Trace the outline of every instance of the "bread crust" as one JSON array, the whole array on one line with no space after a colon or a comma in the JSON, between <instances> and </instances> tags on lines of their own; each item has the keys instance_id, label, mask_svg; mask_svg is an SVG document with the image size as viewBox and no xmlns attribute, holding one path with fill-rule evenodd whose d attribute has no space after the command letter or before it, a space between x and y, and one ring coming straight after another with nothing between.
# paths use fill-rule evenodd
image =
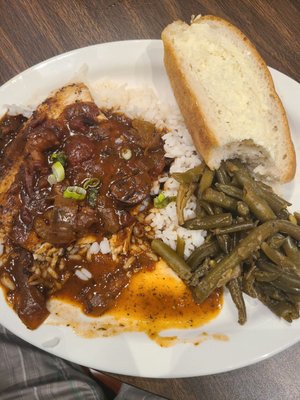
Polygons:
<instances>
[{"instance_id":1,"label":"bread crust","mask_svg":"<svg viewBox=\"0 0 300 400\"><path fill-rule=\"evenodd\" d=\"M193 89L189 83L182 69L180 61L175 51L169 36L169 24L162 33L162 39L164 46L164 63L176 99L179 107L184 118L185 123L193 139L195 146L209 167L214 167L213 153L215 149L219 148L220 144L213 130L208 124L201 106ZM289 160L287 168L280 171L280 182L284 183L293 179L296 169L296 157L294 147L292 142L286 113L282 103L276 91L271 74L265 62L249 39L236 27L229 22L219 17L209 15L195 18L192 23L196 24L205 21L214 21L233 32L247 47L263 72L272 97L279 111L283 123L286 146L286 150ZM182 24L189 26L181 21L176 21L172 24Z\"/></svg>"}]
</instances>

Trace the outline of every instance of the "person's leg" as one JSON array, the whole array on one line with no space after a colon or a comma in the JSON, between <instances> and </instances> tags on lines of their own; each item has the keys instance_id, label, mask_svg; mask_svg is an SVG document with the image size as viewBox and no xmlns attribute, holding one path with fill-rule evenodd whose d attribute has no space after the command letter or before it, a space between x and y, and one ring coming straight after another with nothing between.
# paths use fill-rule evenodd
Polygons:
<instances>
[{"instance_id":1,"label":"person's leg","mask_svg":"<svg viewBox=\"0 0 300 400\"><path fill-rule=\"evenodd\" d=\"M0 396L1 400L14 400L18 399L27 400L57 400L61 399L66 400L82 399L89 400L107 400L99 384L87 375L80 366L63 360L40 350L28 344L10 333L0 325Z\"/></svg>"}]
</instances>

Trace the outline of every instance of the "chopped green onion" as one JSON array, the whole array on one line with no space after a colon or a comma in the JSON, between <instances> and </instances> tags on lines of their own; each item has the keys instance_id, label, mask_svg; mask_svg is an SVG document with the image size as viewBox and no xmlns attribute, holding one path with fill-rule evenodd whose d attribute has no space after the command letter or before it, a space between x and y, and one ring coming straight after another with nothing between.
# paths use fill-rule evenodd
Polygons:
<instances>
[{"instance_id":1,"label":"chopped green onion","mask_svg":"<svg viewBox=\"0 0 300 400\"><path fill-rule=\"evenodd\" d=\"M53 185L64 180L65 176L65 171L63 166L60 162L56 161L52 166L52 175L51 173L48 177L48 181L50 185Z\"/></svg>"},{"instance_id":2,"label":"chopped green onion","mask_svg":"<svg viewBox=\"0 0 300 400\"><path fill-rule=\"evenodd\" d=\"M85 189L81 187L77 186L68 186L64 192L63 193L63 197L65 198L69 198L77 200L81 200L85 199L87 193Z\"/></svg>"},{"instance_id":3,"label":"chopped green onion","mask_svg":"<svg viewBox=\"0 0 300 400\"><path fill-rule=\"evenodd\" d=\"M127 148L122 148L120 153L122 158L126 160L128 160L132 158L132 153L131 149Z\"/></svg>"},{"instance_id":4,"label":"chopped green onion","mask_svg":"<svg viewBox=\"0 0 300 400\"><path fill-rule=\"evenodd\" d=\"M96 206L98 193L98 189L96 188L90 188L88 191L87 197L87 201L90 206L94 208Z\"/></svg>"},{"instance_id":5,"label":"chopped green onion","mask_svg":"<svg viewBox=\"0 0 300 400\"><path fill-rule=\"evenodd\" d=\"M51 186L57 183L57 181L54 175L55 174L50 174L47 179L49 183Z\"/></svg>"},{"instance_id":6,"label":"chopped green onion","mask_svg":"<svg viewBox=\"0 0 300 400\"><path fill-rule=\"evenodd\" d=\"M176 197L166 197L164 193L162 191L158 196L154 198L154 206L157 208L162 209L160 208L165 208L170 202L175 201Z\"/></svg>"},{"instance_id":7,"label":"chopped green onion","mask_svg":"<svg viewBox=\"0 0 300 400\"><path fill-rule=\"evenodd\" d=\"M62 152L54 152L50 157L50 159L54 162L59 162L64 166L66 163L67 158L65 154Z\"/></svg>"},{"instance_id":8,"label":"chopped green onion","mask_svg":"<svg viewBox=\"0 0 300 400\"><path fill-rule=\"evenodd\" d=\"M101 181L97 178L88 178L84 180L83 184L83 188L86 189L91 188L95 188L99 186L100 182Z\"/></svg>"},{"instance_id":9,"label":"chopped green onion","mask_svg":"<svg viewBox=\"0 0 300 400\"><path fill-rule=\"evenodd\" d=\"M52 166L52 170L53 174L58 182L60 182L64 180L65 176L65 171L63 165L61 163L57 161Z\"/></svg>"}]
</instances>

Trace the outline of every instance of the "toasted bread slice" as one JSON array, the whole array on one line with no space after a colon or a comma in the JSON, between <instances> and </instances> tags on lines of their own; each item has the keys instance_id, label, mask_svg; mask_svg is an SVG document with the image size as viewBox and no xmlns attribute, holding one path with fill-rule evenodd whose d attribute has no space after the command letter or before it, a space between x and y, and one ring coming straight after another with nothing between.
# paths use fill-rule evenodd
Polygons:
<instances>
[{"instance_id":1,"label":"toasted bread slice","mask_svg":"<svg viewBox=\"0 0 300 400\"><path fill-rule=\"evenodd\" d=\"M287 182L294 177L296 165L295 153L284 108L276 92L272 78L267 66L251 42L237 28L221 18L210 16L198 17L189 25L181 21L174 22L165 28L162 34L164 49L164 62L176 99L197 149L211 169L217 169L223 159L239 158L249 164L255 174L266 179Z\"/></svg>"}]
</instances>

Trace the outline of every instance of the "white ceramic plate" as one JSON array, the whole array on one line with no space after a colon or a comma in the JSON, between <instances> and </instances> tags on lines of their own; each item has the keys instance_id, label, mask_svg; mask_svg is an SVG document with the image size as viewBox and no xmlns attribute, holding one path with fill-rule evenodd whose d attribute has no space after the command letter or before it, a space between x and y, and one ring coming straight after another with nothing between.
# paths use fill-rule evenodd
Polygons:
<instances>
[{"instance_id":1,"label":"white ceramic plate","mask_svg":"<svg viewBox=\"0 0 300 400\"><path fill-rule=\"evenodd\" d=\"M208 340L198 346L190 344L181 344L168 348L162 348L142 333L130 333L108 338L84 339L75 335L69 328L49 326L45 324L35 331L27 330L12 310L7 305L2 295L0 295L0 323L21 338L34 345L68 360L93 368L116 373L147 377L188 377L218 373L238 368L264 359L290 346L300 340L300 319L290 324L278 319L267 309L252 299L247 298L248 322L243 328L236 321L236 311L229 298L225 295L225 305L219 317L196 332L218 333L229 336L229 341ZM73 51L48 60L31 68L12 79L0 88L0 116L5 108L4 104L36 104L48 95L50 91L62 86L75 79L82 66L87 66L86 77L91 81L105 77L137 85L146 85L154 88L161 98L171 102L174 100L163 65L163 51L161 41L141 40L101 44ZM286 108L298 158L300 154L300 116L298 107L300 103L300 85L296 82L278 71L271 69L277 90ZM300 204L300 188L295 183L300 181L300 169L298 168L294 182L284 187L284 193L293 204Z\"/></svg>"}]
</instances>

